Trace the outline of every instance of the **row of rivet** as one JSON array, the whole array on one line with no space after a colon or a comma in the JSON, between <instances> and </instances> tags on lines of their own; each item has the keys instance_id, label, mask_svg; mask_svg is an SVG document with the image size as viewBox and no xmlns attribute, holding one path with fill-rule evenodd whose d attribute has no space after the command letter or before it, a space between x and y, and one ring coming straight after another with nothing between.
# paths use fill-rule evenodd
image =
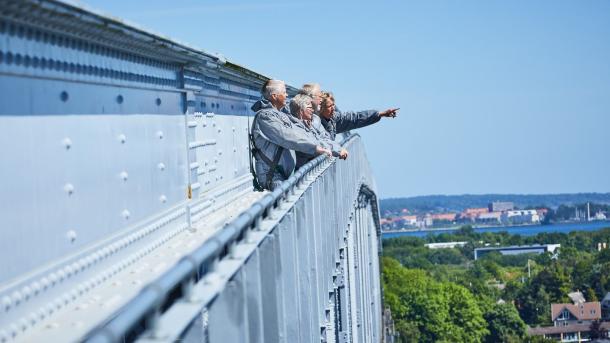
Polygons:
<instances>
[{"instance_id":1,"label":"row of rivet","mask_svg":"<svg viewBox=\"0 0 610 343\"><path fill-rule=\"evenodd\" d=\"M180 85L176 79L170 79L124 71L114 69L104 68L96 66L56 60L49 58L25 55L18 53L6 52L0 51L0 64L22 66L26 68L30 68L75 74L119 80L131 82L144 83L160 86L173 87L179 87Z\"/></svg>"},{"instance_id":2,"label":"row of rivet","mask_svg":"<svg viewBox=\"0 0 610 343\"><path fill-rule=\"evenodd\" d=\"M69 99L69 93L66 91L62 91L59 97L62 102L67 102ZM124 100L124 98L122 95L118 95L115 100L118 104L122 104ZM159 97L155 99L155 103L158 107L159 106L161 105L162 101ZM163 138L163 134L160 130L158 133L159 136L159 132L161 133L160 134L159 138L162 139ZM123 138L122 143L126 142Z\"/></svg>"},{"instance_id":3,"label":"row of rivet","mask_svg":"<svg viewBox=\"0 0 610 343\"><path fill-rule=\"evenodd\" d=\"M0 342L6 342L10 338L14 338L19 334L24 332L55 312L60 310L78 298L123 270L167 242L181 232L188 228L188 225L184 225L171 231L150 245L137 252L132 254L123 261L115 264L111 267L100 273L96 276L86 281L81 283L76 287L66 292L61 296L43 306L36 312L29 313L29 316L22 318L15 323L9 325L8 330L0 330ZM113 253L124 247L115 242L110 248L104 248Z\"/></svg>"},{"instance_id":4,"label":"row of rivet","mask_svg":"<svg viewBox=\"0 0 610 343\"><path fill-rule=\"evenodd\" d=\"M90 42L86 40L81 40L54 34L50 32L32 28L21 26L3 21L0 21L0 34L6 33L11 36L37 41L47 44L79 50L93 54L103 56L119 59L139 64L147 65L158 68L173 70L177 71L177 67L168 63L161 62L144 56L129 53Z\"/></svg>"},{"instance_id":5,"label":"row of rivet","mask_svg":"<svg viewBox=\"0 0 610 343\"><path fill-rule=\"evenodd\" d=\"M83 271L91 266L139 240L145 236L165 226L186 213L185 209L182 209L163 219L158 221L139 231L132 234L109 246L100 249L86 257L84 257L68 266L51 273L37 281L23 287L21 291L17 290L13 292L10 296L4 296L1 301L4 312L8 312L15 307L35 296L51 288L78 273Z\"/></svg>"}]
</instances>

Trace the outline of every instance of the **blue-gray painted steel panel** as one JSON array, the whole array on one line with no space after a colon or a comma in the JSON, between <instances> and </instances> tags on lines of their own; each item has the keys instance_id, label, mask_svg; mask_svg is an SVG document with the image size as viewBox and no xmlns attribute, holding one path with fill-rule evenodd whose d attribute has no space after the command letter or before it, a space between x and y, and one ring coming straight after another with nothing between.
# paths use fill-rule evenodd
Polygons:
<instances>
[{"instance_id":1,"label":"blue-gray painted steel panel","mask_svg":"<svg viewBox=\"0 0 610 343\"><path fill-rule=\"evenodd\" d=\"M243 271L240 271L227 285L214 301L209 308L209 326L208 330L209 334L210 342L247 342L249 335L248 331L246 307L246 294L245 285L242 276Z\"/></svg>"},{"instance_id":2,"label":"blue-gray painted steel panel","mask_svg":"<svg viewBox=\"0 0 610 343\"><path fill-rule=\"evenodd\" d=\"M263 307L260 260L258 250L247 261L244 268L244 276L246 283L246 302L248 323L248 338L250 343L260 343L264 342L263 330L265 317L264 318Z\"/></svg>"},{"instance_id":3,"label":"blue-gray painted steel panel","mask_svg":"<svg viewBox=\"0 0 610 343\"><path fill-rule=\"evenodd\" d=\"M281 279L283 284L282 287L284 291L283 298L283 303L285 319L285 341L299 340L299 328L301 323L299 318L301 303L303 300L299 298L298 267L298 256L297 247L301 246L297 240L294 215L292 211L283 218L278 227L279 233L279 246L281 253L280 261L281 265L280 271L282 275Z\"/></svg>"},{"instance_id":4,"label":"blue-gray painted steel panel","mask_svg":"<svg viewBox=\"0 0 610 343\"><path fill-rule=\"evenodd\" d=\"M263 241L259 248L260 256L260 267L261 271L260 275L261 281L262 297L263 313L264 319L263 324L264 342L280 342L280 318L283 314L279 311L280 306L278 297L281 295L281 283L279 279L279 272L277 267L276 248L276 243L277 239L275 234L271 234Z\"/></svg>"}]
</instances>

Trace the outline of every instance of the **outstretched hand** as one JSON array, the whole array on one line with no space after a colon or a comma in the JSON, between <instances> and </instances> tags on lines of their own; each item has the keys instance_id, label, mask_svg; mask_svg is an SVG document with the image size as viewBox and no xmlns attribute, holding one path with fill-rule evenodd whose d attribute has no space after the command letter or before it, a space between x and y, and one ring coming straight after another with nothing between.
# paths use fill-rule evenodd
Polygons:
<instances>
[{"instance_id":1,"label":"outstretched hand","mask_svg":"<svg viewBox=\"0 0 610 343\"><path fill-rule=\"evenodd\" d=\"M380 112L379 111L379 116L382 117L389 117L393 118L396 117L400 108L391 108L384 111Z\"/></svg>"}]
</instances>

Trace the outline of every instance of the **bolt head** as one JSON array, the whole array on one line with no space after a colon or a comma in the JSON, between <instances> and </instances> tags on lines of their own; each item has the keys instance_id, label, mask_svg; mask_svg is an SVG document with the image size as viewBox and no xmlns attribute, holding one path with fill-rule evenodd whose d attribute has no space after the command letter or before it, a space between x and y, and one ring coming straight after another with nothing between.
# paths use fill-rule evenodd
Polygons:
<instances>
[{"instance_id":1,"label":"bolt head","mask_svg":"<svg viewBox=\"0 0 610 343\"><path fill-rule=\"evenodd\" d=\"M16 291L11 294L12 302L16 305L18 305L22 300L22 296L20 292L18 291Z\"/></svg>"},{"instance_id":2,"label":"bolt head","mask_svg":"<svg viewBox=\"0 0 610 343\"><path fill-rule=\"evenodd\" d=\"M77 235L76 231L72 230L69 230L66 234L66 238L72 243L76 240L77 236Z\"/></svg>"},{"instance_id":3,"label":"bolt head","mask_svg":"<svg viewBox=\"0 0 610 343\"><path fill-rule=\"evenodd\" d=\"M66 150L69 150L73 144L70 138L67 137L62 140L62 144Z\"/></svg>"},{"instance_id":4,"label":"bolt head","mask_svg":"<svg viewBox=\"0 0 610 343\"><path fill-rule=\"evenodd\" d=\"M12 305L12 301L10 297L6 296L2 298L2 306L6 312L7 311L8 311Z\"/></svg>"}]
</instances>

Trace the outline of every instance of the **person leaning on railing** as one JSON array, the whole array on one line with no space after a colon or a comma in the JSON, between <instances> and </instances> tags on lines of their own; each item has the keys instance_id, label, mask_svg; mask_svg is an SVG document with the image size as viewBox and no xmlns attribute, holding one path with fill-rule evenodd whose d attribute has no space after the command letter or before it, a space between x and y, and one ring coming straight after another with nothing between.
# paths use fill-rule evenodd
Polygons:
<instances>
[{"instance_id":1,"label":"person leaning on railing","mask_svg":"<svg viewBox=\"0 0 610 343\"><path fill-rule=\"evenodd\" d=\"M312 126L312 119L314 115L314 105L311 97L303 94L298 94L291 100L289 108L291 114L299 120L302 127L318 141L320 145L327 149L331 150L333 156L343 159L347 158L347 154L343 155L342 152L342 148L340 144L324 137L321 137ZM296 151L296 169L298 169L309 161L316 157L314 155L308 154L300 151Z\"/></svg>"},{"instance_id":2,"label":"person leaning on railing","mask_svg":"<svg viewBox=\"0 0 610 343\"><path fill-rule=\"evenodd\" d=\"M254 118L250 137L252 153L255 159L255 166L253 170L255 174L255 188L273 190L293 173L296 165L295 156L292 150L314 156L324 154L328 156L332 155L331 151L323 146L316 138L304 128L302 123L295 117L282 111L285 105L287 96L285 84L282 80L269 80L262 89L262 99L256 102L251 109L257 113Z\"/></svg>"},{"instance_id":3,"label":"person leaning on railing","mask_svg":"<svg viewBox=\"0 0 610 343\"><path fill-rule=\"evenodd\" d=\"M311 121L311 127L316 135L321 139L331 142L331 150L333 151L333 155L337 156L342 159L346 159L349 152L338 143L334 141L334 139L322 125L320 117L320 108L322 97L320 85L316 83L305 83L302 87L298 94L310 96L311 97L314 110L314 114Z\"/></svg>"},{"instance_id":4,"label":"person leaning on railing","mask_svg":"<svg viewBox=\"0 0 610 343\"><path fill-rule=\"evenodd\" d=\"M336 134L363 127L376 123L383 117L389 117L393 118L397 116L399 108L391 108L380 112L375 110L357 111L359 112L350 111L342 112L337 109L335 105L335 100L333 94L329 92L322 92L320 108L320 115L321 125L329 134L334 141Z\"/></svg>"}]
</instances>

